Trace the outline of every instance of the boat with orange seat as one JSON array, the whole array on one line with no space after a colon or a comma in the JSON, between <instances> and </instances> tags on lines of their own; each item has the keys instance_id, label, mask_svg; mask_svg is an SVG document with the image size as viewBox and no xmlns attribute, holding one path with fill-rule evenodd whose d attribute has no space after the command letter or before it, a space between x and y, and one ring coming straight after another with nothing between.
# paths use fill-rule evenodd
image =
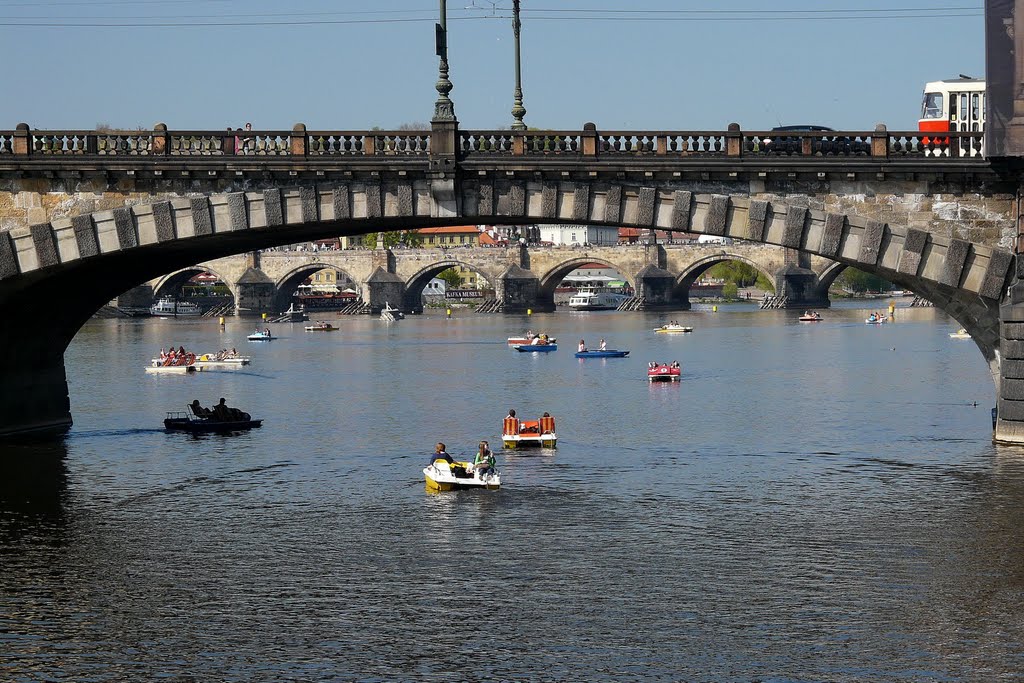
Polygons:
<instances>
[{"instance_id":1,"label":"boat with orange seat","mask_svg":"<svg viewBox=\"0 0 1024 683\"><path fill-rule=\"evenodd\" d=\"M555 418L546 414L536 420L520 420L515 417L509 416L504 419L502 440L505 448L512 449L523 447L533 447L556 448L557 438L555 431Z\"/></svg>"}]
</instances>

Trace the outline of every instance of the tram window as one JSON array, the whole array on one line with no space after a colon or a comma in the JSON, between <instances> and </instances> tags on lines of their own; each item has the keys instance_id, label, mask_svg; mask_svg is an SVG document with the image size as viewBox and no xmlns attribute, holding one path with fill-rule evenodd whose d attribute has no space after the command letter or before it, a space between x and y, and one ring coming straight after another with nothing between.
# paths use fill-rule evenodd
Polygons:
<instances>
[{"instance_id":1,"label":"tram window","mask_svg":"<svg viewBox=\"0 0 1024 683\"><path fill-rule=\"evenodd\" d=\"M971 118L975 121L980 120L981 117L980 112L980 95L976 93L971 95Z\"/></svg>"},{"instance_id":2,"label":"tram window","mask_svg":"<svg viewBox=\"0 0 1024 683\"><path fill-rule=\"evenodd\" d=\"M960 119L964 121L968 120L968 98L966 94L960 95Z\"/></svg>"},{"instance_id":3,"label":"tram window","mask_svg":"<svg viewBox=\"0 0 1024 683\"><path fill-rule=\"evenodd\" d=\"M928 119L938 119L943 117L943 95L940 93L925 93L923 105L923 118Z\"/></svg>"}]
</instances>

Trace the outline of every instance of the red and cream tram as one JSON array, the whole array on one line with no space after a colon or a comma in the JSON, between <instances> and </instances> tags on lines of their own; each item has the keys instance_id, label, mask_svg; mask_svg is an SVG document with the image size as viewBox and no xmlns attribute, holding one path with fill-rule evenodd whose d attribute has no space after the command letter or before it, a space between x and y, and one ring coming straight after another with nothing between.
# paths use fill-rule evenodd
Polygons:
<instances>
[{"instance_id":1,"label":"red and cream tram","mask_svg":"<svg viewBox=\"0 0 1024 683\"><path fill-rule=\"evenodd\" d=\"M918 131L928 133L938 133L956 131L967 133L982 133L985 126L985 110L986 85L983 79L961 77L957 79L930 82L925 85L921 116ZM960 154L966 156L974 156L981 153L981 137L974 139L959 139ZM939 147L944 148L950 143L950 138L935 136L922 138L922 142L927 145L933 142ZM936 149L933 153L943 153Z\"/></svg>"}]
</instances>

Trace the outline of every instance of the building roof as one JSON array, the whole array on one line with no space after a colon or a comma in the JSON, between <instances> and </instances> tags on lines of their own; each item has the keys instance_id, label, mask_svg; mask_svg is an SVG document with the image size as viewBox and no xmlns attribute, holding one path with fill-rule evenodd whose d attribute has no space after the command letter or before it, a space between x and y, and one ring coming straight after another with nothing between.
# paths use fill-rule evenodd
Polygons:
<instances>
[{"instance_id":1,"label":"building roof","mask_svg":"<svg viewBox=\"0 0 1024 683\"><path fill-rule=\"evenodd\" d=\"M489 234L485 232L480 232L480 245L496 245L501 243Z\"/></svg>"},{"instance_id":2,"label":"building roof","mask_svg":"<svg viewBox=\"0 0 1024 683\"><path fill-rule=\"evenodd\" d=\"M477 226L461 226L441 227L421 228L413 231L419 234L426 235L449 234L455 234L478 233L480 232Z\"/></svg>"},{"instance_id":3,"label":"building roof","mask_svg":"<svg viewBox=\"0 0 1024 683\"><path fill-rule=\"evenodd\" d=\"M587 263L577 266L576 270L580 270L609 269L613 269L612 267L602 263L590 262L592 263Z\"/></svg>"}]
</instances>

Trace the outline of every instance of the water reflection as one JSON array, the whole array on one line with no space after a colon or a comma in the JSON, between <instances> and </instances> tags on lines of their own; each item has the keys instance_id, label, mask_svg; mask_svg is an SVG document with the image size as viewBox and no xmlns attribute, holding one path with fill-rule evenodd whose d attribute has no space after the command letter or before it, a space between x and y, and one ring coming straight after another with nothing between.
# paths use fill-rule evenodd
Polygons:
<instances>
[{"instance_id":1,"label":"water reflection","mask_svg":"<svg viewBox=\"0 0 1024 683\"><path fill-rule=\"evenodd\" d=\"M0 552L26 537L56 539L66 520L66 504L68 495L67 447L64 441L41 445L12 443L4 444L4 453L0 460Z\"/></svg>"}]
</instances>

